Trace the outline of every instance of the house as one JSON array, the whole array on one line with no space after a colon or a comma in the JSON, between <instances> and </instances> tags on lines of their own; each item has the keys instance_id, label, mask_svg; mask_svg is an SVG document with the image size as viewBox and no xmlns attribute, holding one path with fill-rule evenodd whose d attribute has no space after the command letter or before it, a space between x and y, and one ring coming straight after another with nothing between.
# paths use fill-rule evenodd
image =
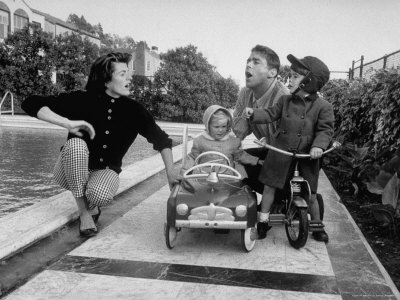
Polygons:
<instances>
[{"instance_id":1,"label":"house","mask_svg":"<svg viewBox=\"0 0 400 300\"><path fill-rule=\"evenodd\" d=\"M50 15L29 7L23 0L0 0L0 41L4 40L7 36L15 31L23 28L30 23L36 24L38 26L43 29L43 31L51 33L54 37L58 35L69 34L74 32L80 34L83 38L87 38L92 42L100 47L100 38L94 34L78 29L74 24L68 23Z\"/></svg>"},{"instance_id":2,"label":"house","mask_svg":"<svg viewBox=\"0 0 400 300\"><path fill-rule=\"evenodd\" d=\"M160 67L161 63L160 57L158 53L158 48L154 46L150 49L141 41L137 46L136 50L132 53L132 57L133 65L134 75L138 75L145 76L152 80L155 74Z\"/></svg>"}]
</instances>

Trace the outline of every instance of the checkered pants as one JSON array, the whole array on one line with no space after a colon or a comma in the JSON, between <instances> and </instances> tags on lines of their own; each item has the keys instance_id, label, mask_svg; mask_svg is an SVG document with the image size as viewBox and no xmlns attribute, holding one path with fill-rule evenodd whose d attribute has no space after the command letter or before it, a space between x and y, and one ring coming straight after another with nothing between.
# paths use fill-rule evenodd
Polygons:
<instances>
[{"instance_id":1,"label":"checkered pants","mask_svg":"<svg viewBox=\"0 0 400 300\"><path fill-rule=\"evenodd\" d=\"M117 191L119 184L119 178L117 173L111 169L91 170L88 169L89 151L85 141L79 138L72 138L66 142L61 152L54 169L54 179L60 186L72 192L73 196L76 198L85 196L87 200L89 209L93 209L97 206L104 206L109 204L112 200Z\"/></svg>"}]
</instances>

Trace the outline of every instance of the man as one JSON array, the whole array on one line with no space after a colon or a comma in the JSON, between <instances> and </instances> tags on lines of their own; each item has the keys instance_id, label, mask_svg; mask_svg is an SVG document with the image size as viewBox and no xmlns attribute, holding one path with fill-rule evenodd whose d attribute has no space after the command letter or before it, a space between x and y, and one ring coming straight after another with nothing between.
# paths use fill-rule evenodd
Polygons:
<instances>
[{"instance_id":1,"label":"man","mask_svg":"<svg viewBox=\"0 0 400 300\"><path fill-rule=\"evenodd\" d=\"M244 116L244 111L246 107L257 108L266 108L274 105L281 96L290 94L289 90L277 79L280 66L280 61L278 55L271 49L265 46L258 45L253 48L247 61L245 73L246 79L246 87L241 90L234 109L233 130L238 138L243 139L252 133L255 135L257 139L265 138L267 143L271 144L276 128L276 123L264 124L251 124ZM267 152L267 148L253 148L245 150L250 154L259 158L257 165L244 165L248 176L246 183L257 192L262 194L264 186L258 179L262 164Z\"/></svg>"}]
</instances>

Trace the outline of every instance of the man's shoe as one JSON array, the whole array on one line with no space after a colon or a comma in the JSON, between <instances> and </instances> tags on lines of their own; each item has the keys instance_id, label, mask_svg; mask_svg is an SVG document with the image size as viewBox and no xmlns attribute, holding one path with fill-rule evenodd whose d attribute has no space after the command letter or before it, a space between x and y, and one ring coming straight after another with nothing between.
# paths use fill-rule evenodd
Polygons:
<instances>
[{"instance_id":1,"label":"man's shoe","mask_svg":"<svg viewBox=\"0 0 400 300\"><path fill-rule=\"evenodd\" d=\"M321 230L323 231L317 231L312 233L313 238L317 241L319 241L327 243L329 239L328 234L324 231L326 230Z\"/></svg>"},{"instance_id":2,"label":"man's shoe","mask_svg":"<svg viewBox=\"0 0 400 300\"><path fill-rule=\"evenodd\" d=\"M258 221L257 226L258 239L265 239L267 235L267 232L273 227L268 225L268 222L259 222Z\"/></svg>"}]
</instances>

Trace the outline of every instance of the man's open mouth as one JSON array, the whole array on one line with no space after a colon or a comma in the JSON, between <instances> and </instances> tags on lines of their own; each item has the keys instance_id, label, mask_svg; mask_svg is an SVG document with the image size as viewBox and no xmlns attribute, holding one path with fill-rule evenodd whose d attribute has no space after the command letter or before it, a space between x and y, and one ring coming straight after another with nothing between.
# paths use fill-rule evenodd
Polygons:
<instances>
[{"instance_id":1,"label":"man's open mouth","mask_svg":"<svg viewBox=\"0 0 400 300\"><path fill-rule=\"evenodd\" d=\"M253 75L249 72L245 72L245 75L247 79L252 77Z\"/></svg>"}]
</instances>

